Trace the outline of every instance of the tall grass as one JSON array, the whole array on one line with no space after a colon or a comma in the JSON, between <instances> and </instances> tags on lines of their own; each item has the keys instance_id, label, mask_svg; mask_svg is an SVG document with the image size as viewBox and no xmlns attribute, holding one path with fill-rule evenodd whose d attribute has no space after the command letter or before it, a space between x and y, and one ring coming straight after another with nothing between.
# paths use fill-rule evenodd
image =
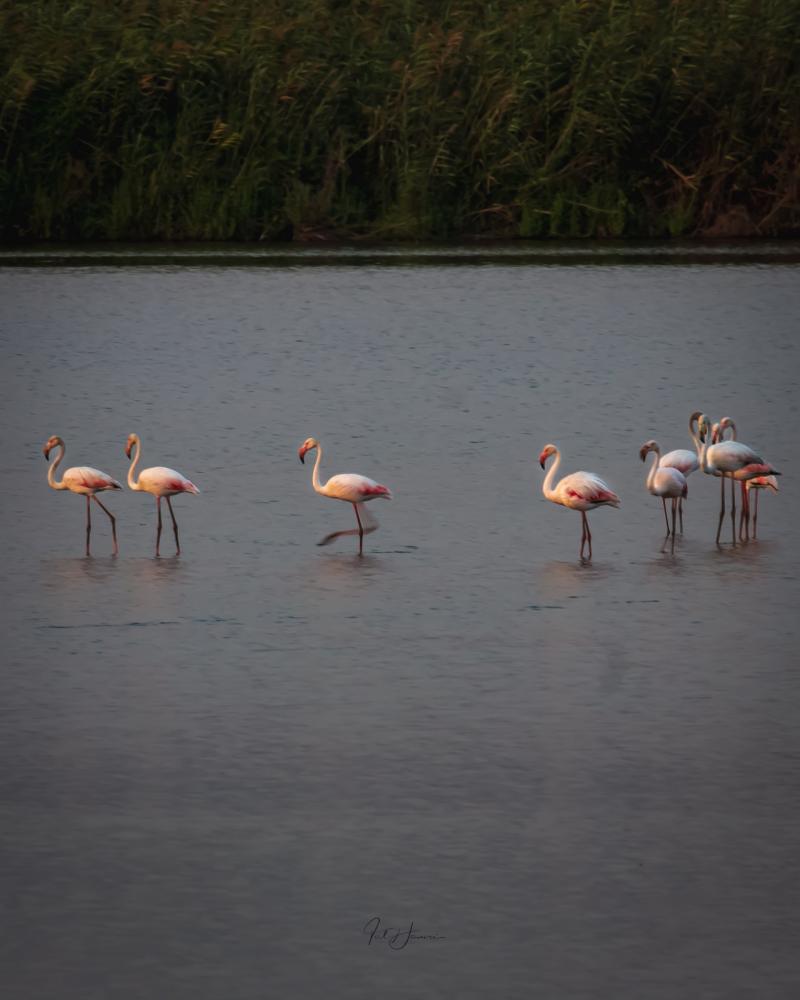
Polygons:
<instances>
[{"instance_id":1,"label":"tall grass","mask_svg":"<svg viewBox=\"0 0 800 1000\"><path fill-rule=\"evenodd\" d=\"M779 0L444 0L0 0L0 236L7 238L311 239L333 235L416 238L474 235L553 236L769 235L800 232L800 4Z\"/></svg>"}]
</instances>

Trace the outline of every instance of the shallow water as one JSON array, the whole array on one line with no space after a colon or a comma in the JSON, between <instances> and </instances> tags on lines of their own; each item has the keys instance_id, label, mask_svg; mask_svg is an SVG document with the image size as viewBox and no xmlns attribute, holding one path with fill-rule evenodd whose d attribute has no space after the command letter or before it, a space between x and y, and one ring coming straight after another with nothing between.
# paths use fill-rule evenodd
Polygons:
<instances>
[{"instance_id":1,"label":"shallow water","mask_svg":"<svg viewBox=\"0 0 800 1000\"><path fill-rule=\"evenodd\" d=\"M800 985L798 950L798 532L791 481L797 464L799 245L750 244L730 247L581 247L287 251L270 248L54 248L0 253L4 663L0 679L0 832L5 860L4 992L16 998L399 997L685 998L797 997ZM761 496L758 542L715 547L718 485L698 472L690 480L685 535L665 553L660 503L645 492L639 445L653 436L666 448L690 447L686 424L692 410L736 417L740 435L783 471L780 494ZM121 556L112 559L106 516L95 513L92 559L83 558L84 500L47 489L41 447L51 433L66 438L66 464L92 464L124 481L127 433L143 437L143 464L175 466L203 491L174 501L184 553L175 559L169 520L155 561L153 498L127 491L102 498L118 516ZM315 496L296 449L311 434L324 442L323 475L356 470L391 486L396 499L369 507L381 523L358 560L353 537L319 549L319 538L354 521L350 508ZM580 517L543 499L537 453L550 440L563 449L562 471L593 469L622 496L622 509L593 512L594 563L579 563ZM370 941L363 926L373 917L442 940Z\"/></svg>"}]
</instances>

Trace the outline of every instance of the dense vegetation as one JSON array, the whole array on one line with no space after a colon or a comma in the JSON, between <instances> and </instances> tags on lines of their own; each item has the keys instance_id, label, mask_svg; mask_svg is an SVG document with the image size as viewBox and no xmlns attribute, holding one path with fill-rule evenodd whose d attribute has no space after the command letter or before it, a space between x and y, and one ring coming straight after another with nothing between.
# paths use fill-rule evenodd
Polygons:
<instances>
[{"instance_id":1,"label":"dense vegetation","mask_svg":"<svg viewBox=\"0 0 800 1000\"><path fill-rule=\"evenodd\" d=\"M312 238L329 235L413 238L464 236L768 235L800 231L800 3L795 0L166 0L0 0L0 236L7 238Z\"/></svg>"}]
</instances>

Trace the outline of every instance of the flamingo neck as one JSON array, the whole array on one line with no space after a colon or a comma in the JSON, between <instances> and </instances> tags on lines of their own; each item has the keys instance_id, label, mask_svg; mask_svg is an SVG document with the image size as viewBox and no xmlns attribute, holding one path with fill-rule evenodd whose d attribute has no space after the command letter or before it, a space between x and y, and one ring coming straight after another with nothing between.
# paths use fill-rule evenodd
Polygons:
<instances>
[{"instance_id":1,"label":"flamingo neck","mask_svg":"<svg viewBox=\"0 0 800 1000\"><path fill-rule=\"evenodd\" d=\"M693 441L696 453L699 461L703 447L699 439L699 430L696 426L696 421L691 420L689 426L690 435Z\"/></svg>"},{"instance_id":2,"label":"flamingo neck","mask_svg":"<svg viewBox=\"0 0 800 1000\"><path fill-rule=\"evenodd\" d=\"M321 483L319 477L319 468L322 457L322 448L320 444L317 444L317 454L312 473L312 485L315 491L319 493L324 493L324 487Z\"/></svg>"},{"instance_id":3,"label":"flamingo neck","mask_svg":"<svg viewBox=\"0 0 800 1000\"><path fill-rule=\"evenodd\" d=\"M712 470L708 462L708 452L710 436L710 432L706 434L706 438L702 445L702 448L700 458L700 462L702 470L705 474L712 474Z\"/></svg>"},{"instance_id":4,"label":"flamingo neck","mask_svg":"<svg viewBox=\"0 0 800 1000\"><path fill-rule=\"evenodd\" d=\"M721 431L720 436L720 441L724 440L724 430L728 430L730 430L731 434L730 440L737 441L737 430L734 421L729 419L726 425L725 429Z\"/></svg>"},{"instance_id":5,"label":"flamingo neck","mask_svg":"<svg viewBox=\"0 0 800 1000\"><path fill-rule=\"evenodd\" d=\"M651 450L654 456L654 460L647 475L646 482L646 488L650 491L654 488L656 474L661 461L661 456L660 449L655 448Z\"/></svg>"},{"instance_id":6,"label":"flamingo neck","mask_svg":"<svg viewBox=\"0 0 800 1000\"><path fill-rule=\"evenodd\" d=\"M64 456L66 448L63 442L58 444L59 451L55 460L49 465L47 478L48 484L51 488L58 490L64 490L68 488L62 480L57 482L55 478L56 470Z\"/></svg>"},{"instance_id":7,"label":"flamingo neck","mask_svg":"<svg viewBox=\"0 0 800 1000\"><path fill-rule=\"evenodd\" d=\"M555 460L548 470L542 486L543 495L547 498L552 499L554 495L553 484L555 480L556 473L561 461L561 455L557 448L554 453Z\"/></svg>"},{"instance_id":8,"label":"flamingo neck","mask_svg":"<svg viewBox=\"0 0 800 1000\"><path fill-rule=\"evenodd\" d=\"M135 454L128 470L127 482L130 489L135 490L140 490L141 488L138 481L134 477L134 472L140 457L141 446L138 437L136 437L134 443Z\"/></svg>"}]
</instances>

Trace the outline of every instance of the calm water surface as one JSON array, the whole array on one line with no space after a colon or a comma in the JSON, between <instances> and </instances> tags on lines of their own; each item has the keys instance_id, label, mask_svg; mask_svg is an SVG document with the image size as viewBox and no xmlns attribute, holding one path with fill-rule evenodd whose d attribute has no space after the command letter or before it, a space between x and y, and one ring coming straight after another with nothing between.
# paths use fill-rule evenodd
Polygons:
<instances>
[{"instance_id":1,"label":"calm water surface","mask_svg":"<svg viewBox=\"0 0 800 1000\"><path fill-rule=\"evenodd\" d=\"M6 997L233 999L266 998L793 998L800 995L798 552L794 475L798 467L800 246L734 247L300 251L137 248L51 249L0 254L4 664L0 676L0 837L3 853L2 975ZM696 472L676 555L664 553L661 505L646 494L638 447L653 436L666 448L690 447L686 424L691 410L736 417L740 435L784 471L780 495L762 495L758 543L715 548L717 484ZM67 440L66 464L92 464L124 480L128 432L142 436L144 465L174 465L203 490L175 501L184 552L154 560L155 502L145 494L106 495L118 519L121 555L113 560L105 515L94 516L93 558L83 558L84 500L47 489L41 445L53 433ZM359 471L391 486L395 501L371 506L381 523L359 561L352 537L318 549L322 535L352 525L351 509L316 496L296 449L311 434L324 442L324 474ZM562 470L594 469L622 495L622 508L592 513L594 564L579 564L580 518L543 500L537 454L549 440L563 448ZM385 925L443 937L393 951L361 930L376 915Z\"/></svg>"}]
</instances>

